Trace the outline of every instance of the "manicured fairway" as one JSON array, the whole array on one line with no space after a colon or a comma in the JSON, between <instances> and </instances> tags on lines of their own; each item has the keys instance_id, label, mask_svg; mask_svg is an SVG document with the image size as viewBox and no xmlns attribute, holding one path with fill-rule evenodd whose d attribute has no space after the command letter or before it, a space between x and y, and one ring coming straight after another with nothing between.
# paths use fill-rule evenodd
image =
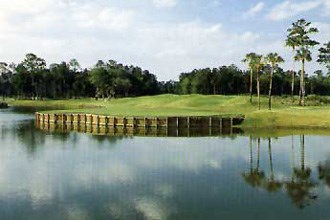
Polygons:
<instances>
[{"instance_id":1,"label":"manicured fairway","mask_svg":"<svg viewBox=\"0 0 330 220\"><path fill-rule=\"evenodd\" d=\"M240 114L245 115L246 119L242 125L245 128L262 128L266 127L273 128L297 128L301 129L308 128L330 128L330 105L300 107L296 106L292 107L289 98L274 97L274 102L273 110L268 111L268 101L267 97L261 97L261 110L257 111L257 99L255 98L253 104L249 104L249 96L218 96L186 95L182 96L176 95L161 95L159 96L151 96L132 98L125 98L106 101L101 100L97 101L90 99L62 100L30 101L16 101L12 100L8 102L14 106L18 106L50 108L55 110L47 110L53 112L78 113L87 113L120 116L190 116Z\"/></svg>"}]
</instances>

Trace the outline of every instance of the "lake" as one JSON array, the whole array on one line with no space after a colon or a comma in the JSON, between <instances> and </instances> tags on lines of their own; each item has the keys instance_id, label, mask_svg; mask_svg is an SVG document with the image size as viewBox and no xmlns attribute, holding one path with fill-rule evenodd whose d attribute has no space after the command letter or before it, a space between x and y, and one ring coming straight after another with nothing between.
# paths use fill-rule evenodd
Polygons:
<instances>
[{"instance_id":1,"label":"lake","mask_svg":"<svg viewBox=\"0 0 330 220\"><path fill-rule=\"evenodd\" d=\"M242 134L237 136L193 137L163 137L97 136L81 133L49 133L36 128L33 114L10 110L0 110L0 219L149 219L324 219L330 219L330 136L295 135L275 138L271 137L246 136Z\"/></svg>"}]
</instances>

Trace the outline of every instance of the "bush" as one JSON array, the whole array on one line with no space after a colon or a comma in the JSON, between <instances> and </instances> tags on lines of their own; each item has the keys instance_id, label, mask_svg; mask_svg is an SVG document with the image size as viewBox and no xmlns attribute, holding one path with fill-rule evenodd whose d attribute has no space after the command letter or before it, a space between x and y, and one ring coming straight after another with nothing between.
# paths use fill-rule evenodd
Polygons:
<instances>
[{"instance_id":1,"label":"bush","mask_svg":"<svg viewBox=\"0 0 330 220\"><path fill-rule=\"evenodd\" d=\"M328 96L309 95L306 98L306 105L311 106L317 106L321 105L330 104L330 97Z\"/></svg>"}]
</instances>

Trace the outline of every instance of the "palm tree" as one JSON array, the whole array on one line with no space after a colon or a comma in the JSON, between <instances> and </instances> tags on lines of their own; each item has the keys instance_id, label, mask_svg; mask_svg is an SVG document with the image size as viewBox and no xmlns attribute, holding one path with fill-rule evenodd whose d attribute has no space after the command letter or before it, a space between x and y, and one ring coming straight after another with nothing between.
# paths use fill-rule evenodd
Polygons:
<instances>
[{"instance_id":1,"label":"palm tree","mask_svg":"<svg viewBox=\"0 0 330 220\"><path fill-rule=\"evenodd\" d=\"M245 59L242 60L242 62L247 63L250 71L250 84L249 88L250 92L250 103L252 103L253 89L253 72L255 68L255 57L257 56L256 53L248 53L250 54L246 54Z\"/></svg>"},{"instance_id":2,"label":"palm tree","mask_svg":"<svg viewBox=\"0 0 330 220\"><path fill-rule=\"evenodd\" d=\"M315 45L319 44L318 42L311 39L309 35L312 34L319 32L317 28L310 27L311 23L312 22L308 22L304 19L301 19L296 22L292 24L292 28L290 28L287 30L289 33L287 37L287 45L294 45L296 49L296 53L294 58L296 61L300 61L302 63L302 67L300 77L300 92L299 105L304 106L305 104L304 100L305 96L305 86L304 82L305 72L305 62L311 61L311 55L310 48L314 47Z\"/></svg>"},{"instance_id":3,"label":"palm tree","mask_svg":"<svg viewBox=\"0 0 330 220\"><path fill-rule=\"evenodd\" d=\"M256 55L254 59L254 63L257 76L257 88L258 104L258 108L260 111L260 80L259 76L260 74L260 70L263 68L264 64L264 60L262 55Z\"/></svg>"},{"instance_id":4,"label":"palm tree","mask_svg":"<svg viewBox=\"0 0 330 220\"><path fill-rule=\"evenodd\" d=\"M269 53L265 58L267 62L269 62L271 65L270 81L269 86L269 110L271 110L272 106L271 100L272 92L272 81L275 68L277 64L285 62L284 61L284 60L281 56L276 53Z\"/></svg>"},{"instance_id":5,"label":"palm tree","mask_svg":"<svg viewBox=\"0 0 330 220\"><path fill-rule=\"evenodd\" d=\"M291 37L292 36L287 36L287 38L285 44L288 47L292 48L293 58L293 68L291 72L292 73L291 90L291 102L292 106L294 102L294 91L295 79L294 62L295 62L294 55L295 50L298 46L298 43L295 38Z\"/></svg>"},{"instance_id":6,"label":"palm tree","mask_svg":"<svg viewBox=\"0 0 330 220\"><path fill-rule=\"evenodd\" d=\"M306 61L309 62L312 60L311 53L308 49L302 48L301 50L297 51L297 52L294 58L296 62L297 61L301 61L302 63L302 68L300 72L300 94L299 105L304 106L305 104L304 100L305 96L305 84L304 80L305 76L305 63Z\"/></svg>"}]
</instances>

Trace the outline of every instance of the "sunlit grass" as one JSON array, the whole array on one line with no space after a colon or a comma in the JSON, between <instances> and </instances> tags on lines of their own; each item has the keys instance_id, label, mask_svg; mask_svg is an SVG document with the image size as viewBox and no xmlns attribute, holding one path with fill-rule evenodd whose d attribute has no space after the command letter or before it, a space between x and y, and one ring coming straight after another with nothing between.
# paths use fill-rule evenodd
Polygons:
<instances>
[{"instance_id":1,"label":"sunlit grass","mask_svg":"<svg viewBox=\"0 0 330 220\"><path fill-rule=\"evenodd\" d=\"M236 114L243 114L246 118L242 126L246 128L258 128L262 127L275 128L330 128L330 109L328 105L299 107L290 105L290 98L273 97L273 108L270 112L268 109L268 100L266 96L261 98L261 110L257 111L257 99L255 96L252 105L248 96L218 96L186 95L182 96L176 95L160 95L158 96L149 96L133 98L125 98L106 101L101 100L97 101L93 99L59 100L33 101L10 100L9 104L17 106L37 107L56 109L50 112L75 113L87 113L120 116L190 116Z\"/></svg>"}]
</instances>

